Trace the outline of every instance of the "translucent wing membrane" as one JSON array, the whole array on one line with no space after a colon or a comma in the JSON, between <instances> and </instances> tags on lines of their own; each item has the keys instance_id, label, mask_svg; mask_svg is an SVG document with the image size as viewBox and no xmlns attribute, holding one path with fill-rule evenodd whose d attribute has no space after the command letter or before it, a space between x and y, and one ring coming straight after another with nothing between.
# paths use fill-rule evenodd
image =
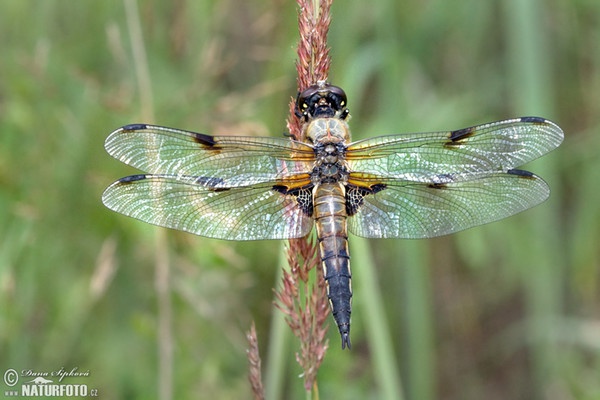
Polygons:
<instances>
[{"instance_id":1,"label":"translucent wing membrane","mask_svg":"<svg viewBox=\"0 0 600 400\"><path fill-rule=\"evenodd\" d=\"M545 119L534 117L524 117L516 119L506 120L448 132L416 133L377 137L353 143L348 146L347 158L351 171L363 171L383 177L390 177L418 182L429 182L444 174L462 174L506 171L520 166L543 155L558 146L563 138L563 131L555 124Z\"/></svg>"},{"instance_id":2,"label":"translucent wing membrane","mask_svg":"<svg viewBox=\"0 0 600 400\"><path fill-rule=\"evenodd\" d=\"M310 146L284 138L226 137L228 136L214 137L193 132L151 125L137 124L123 127L111 133L104 145L108 153L119 160L143 171L152 174L211 177L219 180L219 188L243 186L275 180L311 169L314 152Z\"/></svg>"},{"instance_id":3,"label":"translucent wing membrane","mask_svg":"<svg viewBox=\"0 0 600 400\"><path fill-rule=\"evenodd\" d=\"M379 137L353 143L348 148L348 161L353 172L349 178L367 187L376 187L372 194L365 192L355 215L349 219L349 230L359 236L374 238L424 238L444 235L501 219L535 206L549 197L549 188L542 179L528 172L514 169L556 148L563 139L563 131L552 122L536 117L523 117L447 132L404 134Z\"/></svg>"},{"instance_id":4,"label":"translucent wing membrane","mask_svg":"<svg viewBox=\"0 0 600 400\"><path fill-rule=\"evenodd\" d=\"M377 180L386 187L375 193L364 196L362 205L354 216L348 219L349 231L359 236L370 238L429 238L448 234L501 219L523 211L540 203L549 197L549 189L546 183L539 177L526 171L510 170L507 172L453 175L434 183L425 183L394 179Z\"/></svg>"},{"instance_id":5,"label":"translucent wing membrane","mask_svg":"<svg viewBox=\"0 0 600 400\"><path fill-rule=\"evenodd\" d=\"M184 231L207 237L230 240L251 240L296 238L305 236L312 228L312 219L304 215L298 206L294 197L285 195L273 190L270 184L256 184L251 186L220 189L201 178L188 176L136 175L119 180L107 188L103 195L102 200L107 207L115 211L152 224Z\"/></svg>"},{"instance_id":6,"label":"translucent wing membrane","mask_svg":"<svg viewBox=\"0 0 600 400\"><path fill-rule=\"evenodd\" d=\"M559 145L563 137L561 129L552 122L537 117L523 117L447 132L404 134L379 137L349 144L345 153L349 172L349 230L359 236L374 238L423 238L444 235L504 218L539 204L549 196L549 189L545 182L534 174L514 169L546 153ZM103 201L111 209L150 223L215 238L235 240L282 239L305 236L312 228L310 193L311 180L316 170L314 147L282 138L216 137L181 130L141 124L126 126L115 131L107 138L106 149L113 157L151 174L122 178L104 192ZM298 190L303 190L302 205L297 202Z\"/></svg>"}]
</instances>

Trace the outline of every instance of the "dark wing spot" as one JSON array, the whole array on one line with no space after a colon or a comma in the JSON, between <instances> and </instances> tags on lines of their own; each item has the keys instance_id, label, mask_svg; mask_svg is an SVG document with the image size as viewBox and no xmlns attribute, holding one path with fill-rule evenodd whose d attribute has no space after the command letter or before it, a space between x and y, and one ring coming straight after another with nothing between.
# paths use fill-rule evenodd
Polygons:
<instances>
[{"instance_id":1,"label":"dark wing spot","mask_svg":"<svg viewBox=\"0 0 600 400\"><path fill-rule=\"evenodd\" d=\"M445 183L440 183L432 182L432 183L427 184L428 188L437 189L445 189L447 188L447 184Z\"/></svg>"},{"instance_id":2,"label":"dark wing spot","mask_svg":"<svg viewBox=\"0 0 600 400\"><path fill-rule=\"evenodd\" d=\"M216 149L216 141L215 141L213 136L202 134L200 133L190 132L195 142L205 146L208 146L214 149Z\"/></svg>"},{"instance_id":3,"label":"dark wing spot","mask_svg":"<svg viewBox=\"0 0 600 400\"><path fill-rule=\"evenodd\" d=\"M206 187L210 190L216 192L226 191L230 189L229 187L225 186L225 182L222 178L214 177L197 177L194 182L202 185Z\"/></svg>"},{"instance_id":4,"label":"dark wing spot","mask_svg":"<svg viewBox=\"0 0 600 400\"><path fill-rule=\"evenodd\" d=\"M221 186L225 183L223 179L222 178L214 177L197 177L194 183L198 183L207 186L213 186L211 187Z\"/></svg>"},{"instance_id":5,"label":"dark wing spot","mask_svg":"<svg viewBox=\"0 0 600 400\"><path fill-rule=\"evenodd\" d=\"M138 175L133 175L125 177L119 179L118 182L123 184L127 184L142 180L147 179L148 175L144 174L136 174Z\"/></svg>"},{"instance_id":6,"label":"dark wing spot","mask_svg":"<svg viewBox=\"0 0 600 400\"><path fill-rule=\"evenodd\" d=\"M522 122L538 124L543 124L547 122L547 120L543 118L539 117L529 116L525 117L521 117L520 120Z\"/></svg>"},{"instance_id":7,"label":"dark wing spot","mask_svg":"<svg viewBox=\"0 0 600 400\"><path fill-rule=\"evenodd\" d=\"M142 130L147 128L147 125L145 124L130 124L123 126L121 129L124 131L131 131Z\"/></svg>"},{"instance_id":8,"label":"dark wing spot","mask_svg":"<svg viewBox=\"0 0 600 400\"><path fill-rule=\"evenodd\" d=\"M448 188L448 184L454 181L453 174L449 174L447 173L445 174L439 174L433 177L432 181L426 186L433 189L444 189Z\"/></svg>"},{"instance_id":9,"label":"dark wing spot","mask_svg":"<svg viewBox=\"0 0 600 400\"><path fill-rule=\"evenodd\" d=\"M509 169L511 170L507 170L507 174L520 176L521 177L530 179L534 179L536 176L532 173L528 171L524 170L516 169Z\"/></svg>"},{"instance_id":10,"label":"dark wing spot","mask_svg":"<svg viewBox=\"0 0 600 400\"><path fill-rule=\"evenodd\" d=\"M449 141L444 145L449 146L454 146L463 144L466 140L468 138L474 135L477 130L473 127L468 127L470 128L465 128L457 130L450 132L449 137Z\"/></svg>"},{"instance_id":11,"label":"dark wing spot","mask_svg":"<svg viewBox=\"0 0 600 400\"><path fill-rule=\"evenodd\" d=\"M290 196L294 197L297 203L299 208L303 211L304 214L310 217L313 215L313 202L312 189L313 185L309 185L305 187L289 189L286 185L275 185L271 188L275 191L284 195Z\"/></svg>"}]
</instances>

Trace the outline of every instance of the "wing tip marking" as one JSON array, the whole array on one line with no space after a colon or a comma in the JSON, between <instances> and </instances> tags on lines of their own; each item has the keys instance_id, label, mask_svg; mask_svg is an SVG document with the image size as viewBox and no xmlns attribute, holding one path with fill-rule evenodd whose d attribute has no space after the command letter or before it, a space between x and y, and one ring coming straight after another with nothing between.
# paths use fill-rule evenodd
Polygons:
<instances>
[{"instance_id":1,"label":"wing tip marking","mask_svg":"<svg viewBox=\"0 0 600 400\"><path fill-rule=\"evenodd\" d=\"M549 122L547 119L541 117L531 116L527 116L519 118L520 122L538 124L545 124Z\"/></svg>"},{"instance_id":2,"label":"wing tip marking","mask_svg":"<svg viewBox=\"0 0 600 400\"><path fill-rule=\"evenodd\" d=\"M505 172L510 175L515 175L519 177L521 177L525 179L534 179L538 177L533 173L529 171L518 169L510 169Z\"/></svg>"},{"instance_id":3,"label":"wing tip marking","mask_svg":"<svg viewBox=\"0 0 600 400\"><path fill-rule=\"evenodd\" d=\"M137 175L132 175L121 178L117 181L120 184L128 184L142 180L147 179L149 175L145 174L135 174Z\"/></svg>"},{"instance_id":4,"label":"wing tip marking","mask_svg":"<svg viewBox=\"0 0 600 400\"><path fill-rule=\"evenodd\" d=\"M147 129L148 125L147 124L139 123L135 123L133 124L129 124L122 127L121 128L122 131L134 131Z\"/></svg>"}]
</instances>

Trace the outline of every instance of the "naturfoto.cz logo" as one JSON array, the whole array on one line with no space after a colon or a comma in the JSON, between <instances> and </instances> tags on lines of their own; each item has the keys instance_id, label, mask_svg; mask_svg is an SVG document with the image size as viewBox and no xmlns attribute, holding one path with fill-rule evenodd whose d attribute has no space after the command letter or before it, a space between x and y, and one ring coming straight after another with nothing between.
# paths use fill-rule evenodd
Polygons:
<instances>
[{"instance_id":1,"label":"naturfoto.cz logo","mask_svg":"<svg viewBox=\"0 0 600 400\"><path fill-rule=\"evenodd\" d=\"M4 372L4 382L10 389L4 391L5 397L16 397L20 396L35 397L94 397L99 395L97 389L90 389L86 384L73 384L62 383L65 378L83 378L91 376L89 370L81 371L76 367L68 370L63 367L57 370L51 371L37 371L30 369L23 369L20 374L14 369L9 369ZM20 391L16 386L21 380Z\"/></svg>"}]
</instances>

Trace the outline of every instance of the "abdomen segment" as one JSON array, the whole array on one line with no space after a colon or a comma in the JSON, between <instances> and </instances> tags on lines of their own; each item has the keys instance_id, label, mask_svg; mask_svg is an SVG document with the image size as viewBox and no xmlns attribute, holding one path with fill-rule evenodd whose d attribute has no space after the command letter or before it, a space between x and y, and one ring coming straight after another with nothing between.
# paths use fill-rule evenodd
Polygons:
<instances>
[{"instance_id":1,"label":"abdomen segment","mask_svg":"<svg viewBox=\"0 0 600 400\"><path fill-rule=\"evenodd\" d=\"M314 215L319 243L320 253L328 294L333 316L338 326L342 341L342 348L351 346L349 334L350 330L351 300L352 295L351 286L351 272L350 268L347 235L347 214L345 201L345 187L340 183L324 183L316 186L314 194Z\"/></svg>"}]
</instances>

